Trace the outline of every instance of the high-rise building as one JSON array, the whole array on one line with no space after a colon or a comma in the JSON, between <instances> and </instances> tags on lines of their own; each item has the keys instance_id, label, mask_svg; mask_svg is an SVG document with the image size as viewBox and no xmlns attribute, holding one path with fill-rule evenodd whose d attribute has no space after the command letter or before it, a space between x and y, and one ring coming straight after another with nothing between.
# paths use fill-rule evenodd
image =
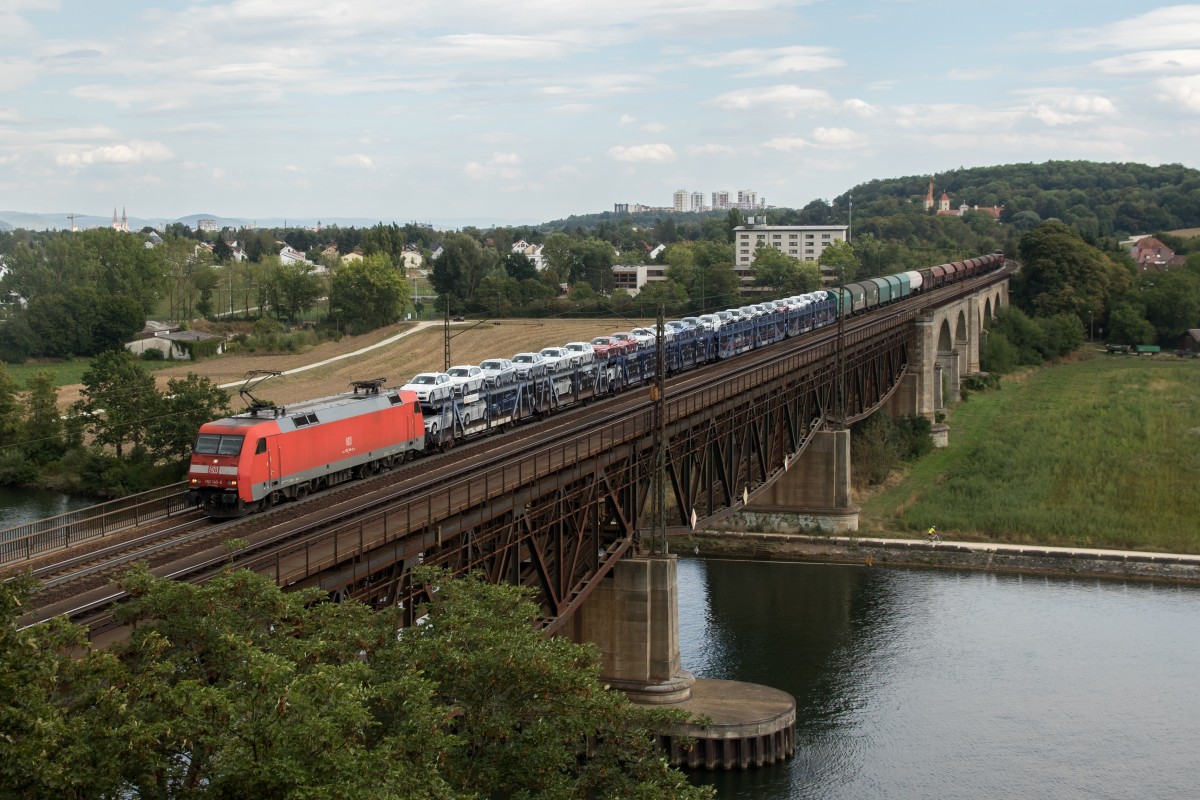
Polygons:
<instances>
[{"instance_id":1,"label":"high-rise building","mask_svg":"<svg viewBox=\"0 0 1200 800\"><path fill-rule=\"evenodd\" d=\"M679 189L674 192L673 201L673 207L675 212L681 213L687 211L688 193L686 189Z\"/></svg>"},{"instance_id":2,"label":"high-rise building","mask_svg":"<svg viewBox=\"0 0 1200 800\"><path fill-rule=\"evenodd\" d=\"M690 210L694 212L700 212L705 210L703 193L700 191L695 191L691 193L691 201Z\"/></svg>"},{"instance_id":3,"label":"high-rise building","mask_svg":"<svg viewBox=\"0 0 1200 800\"><path fill-rule=\"evenodd\" d=\"M757 192L748 190L738 190L738 197L737 208L744 210L752 210L758 208Z\"/></svg>"},{"instance_id":4,"label":"high-rise building","mask_svg":"<svg viewBox=\"0 0 1200 800\"><path fill-rule=\"evenodd\" d=\"M712 203L711 208L714 210L727 210L730 206L730 193L727 191L714 191L712 194Z\"/></svg>"}]
</instances>

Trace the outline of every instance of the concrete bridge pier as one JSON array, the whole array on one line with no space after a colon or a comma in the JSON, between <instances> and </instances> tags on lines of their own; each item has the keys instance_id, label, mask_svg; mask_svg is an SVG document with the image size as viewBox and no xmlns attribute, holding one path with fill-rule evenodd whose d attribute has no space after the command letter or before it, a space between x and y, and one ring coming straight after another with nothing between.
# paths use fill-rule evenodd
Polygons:
<instances>
[{"instance_id":1,"label":"concrete bridge pier","mask_svg":"<svg viewBox=\"0 0 1200 800\"><path fill-rule=\"evenodd\" d=\"M671 706L712 720L706 727L688 723L660 737L659 744L674 765L711 769L745 768L779 762L795 754L795 702L791 695L773 688L747 683L696 678L681 665L677 584L677 561L674 556L658 557L639 555L624 558L594 590L573 618L569 632L574 641L591 641L602 651L601 678L613 688L623 691L633 702L644 705ZM680 740L696 743L682 746Z\"/></svg>"},{"instance_id":2,"label":"concrete bridge pier","mask_svg":"<svg viewBox=\"0 0 1200 800\"><path fill-rule=\"evenodd\" d=\"M613 687L622 691L636 702L650 704L676 703L688 699L696 679L680 664L676 562L674 556L656 558L637 556L624 559L614 567L610 578L599 582L574 620L574 638L595 643L602 652L602 679Z\"/></svg>"},{"instance_id":3,"label":"concrete bridge pier","mask_svg":"<svg viewBox=\"0 0 1200 800\"><path fill-rule=\"evenodd\" d=\"M792 533L803 530L837 533L858 530L860 507L851 501L851 468L850 433L849 429L818 431L800 456L790 464L787 470L761 491L738 513L727 516L711 527L715 529Z\"/></svg>"}]
</instances>

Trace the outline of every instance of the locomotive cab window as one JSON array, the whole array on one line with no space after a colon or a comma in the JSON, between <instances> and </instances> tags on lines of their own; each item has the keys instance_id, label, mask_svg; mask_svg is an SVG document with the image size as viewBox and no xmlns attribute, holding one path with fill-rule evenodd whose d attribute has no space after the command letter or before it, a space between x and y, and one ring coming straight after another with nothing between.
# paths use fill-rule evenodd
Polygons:
<instances>
[{"instance_id":1,"label":"locomotive cab window","mask_svg":"<svg viewBox=\"0 0 1200 800\"><path fill-rule=\"evenodd\" d=\"M203 434L199 434L194 450L195 454L214 455L239 455L245 438L241 435Z\"/></svg>"},{"instance_id":2,"label":"locomotive cab window","mask_svg":"<svg viewBox=\"0 0 1200 800\"><path fill-rule=\"evenodd\" d=\"M266 438L259 438L257 442L257 446L255 452L256 454L260 454L265 453L267 449L266 442Z\"/></svg>"}]
</instances>

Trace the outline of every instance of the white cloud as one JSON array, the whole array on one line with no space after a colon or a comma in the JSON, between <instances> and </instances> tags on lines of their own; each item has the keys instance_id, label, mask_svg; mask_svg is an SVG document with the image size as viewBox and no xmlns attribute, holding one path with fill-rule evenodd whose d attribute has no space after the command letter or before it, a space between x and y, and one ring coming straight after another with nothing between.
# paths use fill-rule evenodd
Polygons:
<instances>
[{"instance_id":1,"label":"white cloud","mask_svg":"<svg viewBox=\"0 0 1200 800\"><path fill-rule=\"evenodd\" d=\"M371 158L364 154L355 153L337 156L332 161L333 166L341 168L354 168L371 169L375 166Z\"/></svg>"},{"instance_id":2,"label":"white cloud","mask_svg":"<svg viewBox=\"0 0 1200 800\"><path fill-rule=\"evenodd\" d=\"M849 128L818 127L812 131L812 137L814 141L822 145L837 147L849 147L863 143L863 137Z\"/></svg>"},{"instance_id":3,"label":"white cloud","mask_svg":"<svg viewBox=\"0 0 1200 800\"><path fill-rule=\"evenodd\" d=\"M36 78L37 71L32 64L25 60L13 58L0 59L0 91L12 90L28 84ZM5 32L5 38L11 37L11 32Z\"/></svg>"},{"instance_id":4,"label":"white cloud","mask_svg":"<svg viewBox=\"0 0 1200 800\"><path fill-rule=\"evenodd\" d=\"M1191 4L1160 7L1138 16L1099 27L1061 31L1055 37L1059 50L1071 52L1094 50L1136 50L1194 46L1200 39L1200 5Z\"/></svg>"},{"instance_id":5,"label":"white cloud","mask_svg":"<svg viewBox=\"0 0 1200 800\"><path fill-rule=\"evenodd\" d=\"M1190 111L1200 113L1200 75L1191 75L1193 76L1163 78L1155 82L1156 98L1165 103L1176 105Z\"/></svg>"},{"instance_id":6,"label":"white cloud","mask_svg":"<svg viewBox=\"0 0 1200 800\"><path fill-rule=\"evenodd\" d=\"M775 137L765 142L764 146L771 149L783 152L792 152L804 149L812 146L810 142L800 137Z\"/></svg>"},{"instance_id":7,"label":"white cloud","mask_svg":"<svg viewBox=\"0 0 1200 800\"><path fill-rule=\"evenodd\" d=\"M910 104L893 106L892 124L899 128L930 132L938 131L949 132L957 131L984 132L994 135L999 129L1006 129L1016 122L1024 113L1021 109L994 109L976 105L943 103L945 104Z\"/></svg>"},{"instance_id":8,"label":"white cloud","mask_svg":"<svg viewBox=\"0 0 1200 800\"><path fill-rule=\"evenodd\" d=\"M619 125L624 126L635 123L637 119L631 115L627 114L623 114L620 118L618 122Z\"/></svg>"},{"instance_id":9,"label":"white cloud","mask_svg":"<svg viewBox=\"0 0 1200 800\"><path fill-rule=\"evenodd\" d=\"M667 125L657 122L652 123L648 123L642 126L642 130L653 133L657 133L666 130Z\"/></svg>"},{"instance_id":10,"label":"white cloud","mask_svg":"<svg viewBox=\"0 0 1200 800\"><path fill-rule=\"evenodd\" d=\"M827 108L832 102L830 95L823 90L806 88L793 85L778 85L769 87L733 91L711 99L708 103L719 108L733 110L743 110L763 106L786 107L789 111L799 107L811 109Z\"/></svg>"},{"instance_id":11,"label":"white cloud","mask_svg":"<svg viewBox=\"0 0 1200 800\"><path fill-rule=\"evenodd\" d=\"M522 177L522 171L516 167L521 163L521 159L516 153L508 153L494 152L489 160L485 163L473 161L467 162L464 166L464 174L474 180L487 180L498 178L511 182Z\"/></svg>"},{"instance_id":12,"label":"white cloud","mask_svg":"<svg viewBox=\"0 0 1200 800\"><path fill-rule=\"evenodd\" d=\"M127 144L107 145L86 150L59 154L55 162L61 166L76 167L102 163L125 164L139 163L145 161L164 161L172 158L174 153L161 142L133 140Z\"/></svg>"},{"instance_id":13,"label":"white cloud","mask_svg":"<svg viewBox=\"0 0 1200 800\"><path fill-rule=\"evenodd\" d=\"M1117 110L1112 101L1103 96L1083 94L1070 90L1036 90L1026 93L1031 95L1032 102L1028 112L1030 116L1050 126L1068 125L1083 122L1091 122L1101 117L1114 115Z\"/></svg>"},{"instance_id":14,"label":"white cloud","mask_svg":"<svg viewBox=\"0 0 1200 800\"><path fill-rule=\"evenodd\" d=\"M1117 75L1176 74L1182 72L1192 72L1200 70L1200 49L1193 50L1171 50L1140 52L1094 61L1093 66L1106 74Z\"/></svg>"},{"instance_id":15,"label":"white cloud","mask_svg":"<svg viewBox=\"0 0 1200 800\"><path fill-rule=\"evenodd\" d=\"M841 59L829 55L832 47L795 45L789 47L744 49L694 57L690 63L695 66L720 68L731 67L742 67L733 73L740 77L778 77L793 73L817 71L843 66L845 62Z\"/></svg>"},{"instance_id":16,"label":"white cloud","mask_svg":"<svg viewBox=\"0 0 1200 800\"><path fill-rule=\"evenodd\" d=\"M661 143L647 144L625 146L615 146L609 149L609 154L614 160L631 162L642 161L669 161L675 159L675 153L669 145Z\"/></svg>"},{"instance_id":17,"label":"white cloud","mask_svg":"<svg viewBox=\"0 0 1200 800\"><path fill-rule=\"evenodd\" d=\"M711 144L691 145L686 148L689 155L735 155L738 151L729 145Z\"/></svg>"},{"instance_id":18,"label":"white cloud","mask_svg":"<svg viewBox=\"0 0 1200 800\"><path fill-rule=\"evenodd\" d=\"M842 106L845 110L852 112L865 117L874 115L879 112L876 107L866 102L856 98L851 98L843 101Z\"/></svg>"}]
</instances>

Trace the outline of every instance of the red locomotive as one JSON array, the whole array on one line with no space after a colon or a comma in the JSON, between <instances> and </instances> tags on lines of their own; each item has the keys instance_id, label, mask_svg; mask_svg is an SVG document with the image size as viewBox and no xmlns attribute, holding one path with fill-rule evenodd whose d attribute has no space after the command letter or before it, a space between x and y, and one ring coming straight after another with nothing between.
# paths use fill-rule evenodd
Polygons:
<instances>
[{"instance_id":1,"label":"red locomotive","mask_svg":"<svg viewBox=\"0 0 1200 800\"><path fill-rule=\"evenodd\" d=\"M351 393L313 400L284 408L254 400L248 389L257 384L249 381L241 393L251 399L249 411L201 426L189 467L189 499L212 517L234 517L269 507L281 499L302 497L313 491L376 472L411 458L426 446L426 434L423 415L415 394L409 391L381 391L384 378L355 382ZM263 372L264 379L279 373Z\"/></svg>"}]
</instances>

